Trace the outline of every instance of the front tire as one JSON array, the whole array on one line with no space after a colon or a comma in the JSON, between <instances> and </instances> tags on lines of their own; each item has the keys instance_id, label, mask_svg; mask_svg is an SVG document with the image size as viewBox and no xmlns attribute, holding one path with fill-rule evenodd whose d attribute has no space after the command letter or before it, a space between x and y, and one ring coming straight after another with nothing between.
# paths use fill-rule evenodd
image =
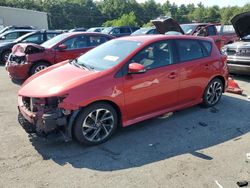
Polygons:
<instances>
[{"instance_id":1,"label":"front tire","mask_svg":"<svg viewBox=\"0 0 250 188\"><path fill-rule=\"evenodd\" d=\"M30 72L31 76L32 75L36 73L39 72L44 69L50 66L49 65L49 64L45 62L38 62L34 64L31 69Z\"/></svg>"},{"instance_id":2,"label":"front tire","mask_svg":"<svg viewBox=\"0 0 250 188\"><path fill-rule=\"evenodd\" d=\"M224 88L223 84L221 80L217 78L215 78L210 82L204 92L203 97L203 101L202 105L205 107L211 107L215 105L219 102L223 92L223 88Z\"/></svg>"},{"instance_id":3,"label":"front tire","mask_svg":"<svg viewBox=\"0 0 250 188\"><path fill-rule=\"evenodd\" d=\"M117 127L118 123L118 118L116 110L110 105L106 103L101 102L89 106L84 109L79 115L73 128L74 135L77 140L81 143L85 145L97 145L102 143L108 140L114 133Z\"/></svg>"}]
</instances>

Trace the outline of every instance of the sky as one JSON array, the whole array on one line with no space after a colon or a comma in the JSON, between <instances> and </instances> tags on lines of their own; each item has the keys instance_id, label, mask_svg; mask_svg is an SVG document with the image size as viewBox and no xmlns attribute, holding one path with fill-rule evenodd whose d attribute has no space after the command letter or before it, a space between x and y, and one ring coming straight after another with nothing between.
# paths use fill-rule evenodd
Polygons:
<instances>
[{"instance_id":1,"label":"sky","mask_svg":"<svg viewBox=\"0 0 250 188\"><path fill-rule=\"evenodd\" d=\"M172 4L174 1L177 5L186 4L194 3L195 5L201 2L206 6L210 6L217 5L221 7L228 6L233 6L237 5L238 6L242 6L246 4L246 3L250 3L250 0L204 0L206 1L202 0L169 0ZM168 0L154 0L158 3L163 3L167 1ZM143 2L146 0L137 0L137 2Z\"/></svg>"}]
</instances>

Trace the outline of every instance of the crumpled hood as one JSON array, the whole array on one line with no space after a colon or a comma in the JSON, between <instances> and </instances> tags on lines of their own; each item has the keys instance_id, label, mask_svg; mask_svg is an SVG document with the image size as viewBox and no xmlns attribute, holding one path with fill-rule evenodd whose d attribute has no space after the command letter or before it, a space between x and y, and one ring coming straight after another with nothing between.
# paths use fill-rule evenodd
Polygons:
<instances>
[{"instance_id":1,"label":"crumpled hood","mask_svg":"<svg viewBox=\"0 0 250 188\"><path fill-rule=\"evenodd\" d=\"M161 34L165 34L165 33L170 31L174 31L184 34L184 32L177 21L170 17L160 17L154 20L151 20L151 21L154 25L159 33Z\"/></svg>"},{"instance_id":2,"label":"crumpled hood","mask_svg":"<svg viewBox=\"0 0 250 188\"><path fill-rule=\"evenodd\" d=\"M241 41L237 41L239 42L235 42L231 44L226 45L225 47L228 48L250 48L250 42L247 42L243 41L245 42Z\"/></svg>"},{"instance_id":3,"label":"crumpled hood","mask_svg":"<svg viewBox=\"0 0 250 188\"><path fill-rule=\"evenodd\" d=\"M12 49L12 54L16 55L17 56L23 56L27 54L31 54L43 52L45 49L45 48L39 45L32 43L18 43L20 44L16 44Z\"/></svg>"},{"instance_id":4,"label":"crumpled hood","mask_svg":"<svg viewBox=\"0 0 250 188\"><path fill-rule=\"evenodd\" d=\"M69 63L65 64L67 62L63 62L58 64L57 64L46 69L34 75L27 80L26 81L22 86L18 94L22 96L41 98L57 96L63 96L68 93L69 90L76 87L81 85L93 79L93 77L97 75L99 72L85 70L77 67Z\"/></svg>"},{"instance_id":5,"label":"crumpled hood","mask_svg":"<svg viewBox=\"0 0 250 188\"><path fill-rule=\"evenodd\" d=\"M250 35L250 11L248 12L246 12L239 14L232 18L231 22L234 28L237 35L241 38L243 38L247 36L248 35Z\"/></svg>"}]
</instances>

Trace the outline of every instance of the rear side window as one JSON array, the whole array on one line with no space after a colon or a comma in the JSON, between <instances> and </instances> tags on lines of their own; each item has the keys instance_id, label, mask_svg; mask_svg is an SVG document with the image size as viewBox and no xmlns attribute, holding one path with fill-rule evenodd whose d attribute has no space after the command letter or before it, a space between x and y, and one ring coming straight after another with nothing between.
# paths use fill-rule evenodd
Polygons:
<instances>
[{"instance_id":1,"label":"rear side window","mask_svg":"<svg viewBox=\"0 0 250 188\"><path fill-rule=\"evenodd\" d=\"M210 56L212 50L212 46L211 42L205 41L200 41L202 45L203 49L203 53L204 57Z\"/></svg>"},{"instance_id":2,"label":"rear side window","mask_svg":"<svg viewBox=\"0 0 250 188\"><path fill-rule=\"evenodd\" d=\"M11 32L13 33L6 34L5 37L6 40L15 39L19 37L17 32Z\"/></svg>"},{"instance_id":3,"label":"rear side window","mask_svg":"<svg viewBox=\"0 0 250 188\"><path fill-rule=\"evenodd\" d=\"M47 33L47 40L48 40L58 35L57 33Z\"/></svg>"},{"instance_id":4,"label":"rear side window","mask_svg":"<svg viewBox=\"0 0 250 188\"><path fill-rule=\"evenodd\" d=\"M22 42L37 43L42 43L43 41L43 34L36 34L32 35L23 40Z\"/></svg>"},{"instance_id":5,"label":"rear side window","mask_svg":"<svg viewBox=\"0 0 250 188\"><path fill-rule=\"evenodd\" d=\"M200 43L199 45L199 41L193 40L178 40L176 41L177 45L177 48L179 56L179 60L182 62L184 61L188 61L201 58L203 57L203 53Z\"/></svg>"}]
</instances>

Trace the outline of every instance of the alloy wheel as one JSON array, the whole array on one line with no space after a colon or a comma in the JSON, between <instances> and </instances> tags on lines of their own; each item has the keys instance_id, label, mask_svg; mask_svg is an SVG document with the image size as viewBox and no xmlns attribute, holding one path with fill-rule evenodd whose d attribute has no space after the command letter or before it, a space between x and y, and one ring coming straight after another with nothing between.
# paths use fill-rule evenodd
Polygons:
<instances>
[{"instance_id":1,"label":"alloy wheel","mask_svg":"<svg viewBox=\"0 0 250 188\"><path fill-rule=\"evenodd\" d=\"M112 113L109 110L105 109L96 109L88 114L84 120L82 126L82 131L83 135L88 141L93 142L98 142L103 140L108 137L111 133L113 129L114 125L114 117Z\"/></svg>"},{"instance_id":2,"label":"alloy wheel","mask_svg":"<svg viewBox=\"0 0 250 188\"><path fill-rule=\"evenodd\" d=\"M219 100L222 94L222 90L223 90L222 86L220 82L214 81L214 83L213 81L207 90L206 98L208 103L211 105L216 104Z\"/></svg>"},{"instance_id":3,"label":"alloy wheel","mask_svg":"<svg viewBox=\"0 0 250 188\"><path fill-rule=\"evenodd\" d=\"M36 73L48 67L45 65L40 65L36 67L34 72Z\"/></svg>"}]
</instances>

